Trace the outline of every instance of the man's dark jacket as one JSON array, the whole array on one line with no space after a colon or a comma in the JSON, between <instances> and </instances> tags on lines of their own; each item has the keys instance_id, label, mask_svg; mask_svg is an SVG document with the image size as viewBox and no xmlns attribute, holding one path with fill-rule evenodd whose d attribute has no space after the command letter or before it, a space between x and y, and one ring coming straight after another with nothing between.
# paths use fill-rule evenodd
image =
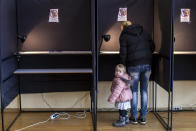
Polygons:
<instances>
[{"instance_id":1,"label":"man's dark jacket","mask_svg":"<svg viewBox=\"0 0 196 131\"><path fill-rule=\"evenodd\" d=\"M148 33L144 31L142 26L135 24L130 25L132 26L125 27L120 36L120 53L121 63L127 66L133 66L149 64L151 65L152 57L152 52L154 51L155 47L151 37Z\"/></svg>"}]
</instances>

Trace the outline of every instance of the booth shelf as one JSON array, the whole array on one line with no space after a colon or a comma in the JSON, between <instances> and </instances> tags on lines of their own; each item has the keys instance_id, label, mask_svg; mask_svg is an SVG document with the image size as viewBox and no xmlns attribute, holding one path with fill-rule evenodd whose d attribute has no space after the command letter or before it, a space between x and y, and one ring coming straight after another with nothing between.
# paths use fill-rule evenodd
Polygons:
<instances>
[{"instance_id":1,"label":"booth shelf","mask_svg":"<svg viewBox=\"0 0 196 131\"><path fill-rule=\"evenodd\" d=\"M77 69L69 68L67 69L18 69L14 71L14 74L67 74L65 73L74 74L89 74L93 73L92 69L90 68L83 68Z\"/></svg>"},{"instance_id":2,"label":"booth shelf","mask_svg":"<svg viewBox=\"0 0 196 131\"><path fill-rule=\"evenodd\" d=\"M22 51L15 53L15 55L91 55L92 53L92 51Z\"/></svg>"}]
</instances>

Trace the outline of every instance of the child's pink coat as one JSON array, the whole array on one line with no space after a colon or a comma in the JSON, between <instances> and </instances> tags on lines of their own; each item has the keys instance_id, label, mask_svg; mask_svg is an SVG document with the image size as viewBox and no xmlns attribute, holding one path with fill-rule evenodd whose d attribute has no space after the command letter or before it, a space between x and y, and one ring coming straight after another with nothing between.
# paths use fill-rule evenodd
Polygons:
<instances>
[{"instance_id":1,"label":"child's pink coat","mask_svg":"<svg viewBox=\"0 0 196 131\"><path fill-rule=\"evenodd\" d=\"M110 103L119 102L123 102L130 101L132 98L132 92L130 88L130 85L125 82L118 77L121 77L125 79L130 80L132 79L130 78L132 77L128 76L129 75L125 73L124 75L115 77L113 80L111 88L111 94L108 99L108 100Z\"/></svg>"}]
</instances>

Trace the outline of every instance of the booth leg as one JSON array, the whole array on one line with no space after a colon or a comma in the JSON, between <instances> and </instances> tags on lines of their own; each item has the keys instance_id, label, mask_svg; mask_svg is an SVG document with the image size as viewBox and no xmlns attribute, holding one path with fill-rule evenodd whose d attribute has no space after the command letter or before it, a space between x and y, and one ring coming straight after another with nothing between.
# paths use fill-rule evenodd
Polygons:
<instances>
[{"instance_id":1,"label":"booth leg","mask_svg":"<svg viewBox=\"0 0 196 131\"><path fill-rule=\"evenodd\" d=\"M91 101L90 105L91 103L90 107L90 111L92 114L93 108L93 104L92 93L90 91L90 101Z\"/></svg>"},{"instance_id":2,"label":"booth leg","mask_svg":"<svg viewBox=\"0 0 196 131\"><path fill-rule=\"evenodd\" d=\"M155 106L154 97L154 81L152 81L152 87L151 85L152 89L152 112L156 111L155 110Z\"/></svg>"},{"instance_id":3,"label":"booth leg","mask_svg":"<svg viewBox=\"0 0 196 131\"><path fill-rule=\"evenodd\" d=\"M161 117L163 116L160 116L157 110L157 85L156 83L154 87L154 83L153 85L154 91L153 90L154 102L155 100L154 105L154 110L153 112L156 117L160 122L164 128L168 131L172 131L172 119L173 111L172 113L173 103L173 90L169 91L168 94L168 111L167 109L168 116L168 120L166 124L165 120Z\"/></svg>"},{"instance_id":4,"label":"booth leg","mask_svg":"<svg viewBox=\"0 0 196 131\"><path fill-rule=\"evenodd\" d=\"M8 131L9 131L9 130L18 118L22 112L21 101L21 96L20 83L20 77L18 77L18 86L19 90L18 88L19 102L19 111L17 115L8 127L9 128L5 129L4 114L4 109L2 107L4 106L1 105L1 112L2 126L2 131L6 131L4 130ZM3 103L2 100L1 103Z\"/></svg>"},{"instance_id":5,"label":"booth leg","mask_svg":"<svg viewBox=\"0 0 196 131\"><path fill-rule=\"evenodd\" d=\"M2 131L4 131L4 110L2 108L2 104L1 106L1 114L2 126ZM2 103L2 102L1 101L1 103Z\"/></svg>"},{"instance_id":6,"label":"booth leg","mask_svg":"<svg viewBox=\"0 0 196 131\"><path fill-rule=\"evenodd\" d=\"M6 131L10 131L9 130L16 121L20 115L21 113L20 111L15 118L11 123L6 130Z\"/></svg>"},{"instance_id":7,"label":"booth leg","mask_svg":"<svg viewBox=\"0 0 196 131\"><path fill-rule=\"evenodd\" d=\"M93 104L94 106L93 113L94 117L93 115L94 120L93 118L93 123L94 131L97 131L97 94L95 90L94 93L95 93L94 96Z\"/></svg>"},{"instance_id":8,"label":"booth leg","mask_svg":"<svg viewBox=\"0 0 196 131\"><path fill-rule=\"evenodd\" d=\"M9 130L16 121L22 112L21 105L21 98L20 85L20 78L19 78L18 82L18 86L19 90L18 88L19 98L19 112L12 122L11 123L6 130L6 131L10 131ZM4 130L3 129L3 131L4 131Z\"/></svg>"},{"instance_id":9,"label":"booth leg","mask_svg":"<svg viewBox=\"0 0 196 131\"><path fill-rule=\"evenodd\" d=\"M18 88L19 100L19 104L20 112L22 112L22 108L21 99L21 94L20 81L20 76L18 76Z\"/></svg>"}]
</instances>

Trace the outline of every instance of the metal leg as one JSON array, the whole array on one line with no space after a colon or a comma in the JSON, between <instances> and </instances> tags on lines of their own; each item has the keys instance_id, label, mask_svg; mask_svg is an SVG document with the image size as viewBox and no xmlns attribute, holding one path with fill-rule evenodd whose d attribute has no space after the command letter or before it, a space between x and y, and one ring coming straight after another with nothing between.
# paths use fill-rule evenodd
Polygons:
<instances>
[{"instance_id":1,"label":"metal leg","mask_svg":"<svg viewBox=\"0 0 196 131\"><path fill-rule=\"evenodd\" d=\"M1 114L2 126L2 131L4 131L4 109L2 107L4 106L1 105ZM2 104L2 102L0 103Z\"/></svg>"},{"instance_id":2,"label":"metal leg","mask_svg":"<svg viewBox=\"0 0 196 131\"><path fill-rule=\"evenodd\" d=\"M157 110L157 84L155 82L155 113Z\"/></svg>"},{"instance_id":3,"label":"metal leg","mask_svg":"<svg viewBox=\"0 0 196 131\"><path fill-rule=\"evenodd\" d=\"M155 82L155 90L154 95L153 93L155 103L154 104L154 112L153 112L156 117L167 131L172 131L172 119L173 111L172 113L173 101L173 90L169 91L168 94L168 109L167 111L168 115L168 119L167 124L165 121L159 114L157 111L157 85Z\"/></svg>"},{"instance_id":4,"label":"metal leg","mask_svg":"<svg viewBox=\"0 0 196 131\"><path fill-rule=\"evenodd\" d=\"M21 112L19 112L15 118L11 123L6 130L6 131L10 131L9 130L18 118L20 116Z\"/></svg>"},{"instance_id":5,"label":"metal leg","mask_svg":"<svg viewBox=\"0 0 196 131\"><path fill-rule=\"evenodd\" d=\"M18 86L19 100L19 112L12 122L11 123L6 130L6 131L10 131L9 130L18 118L22 112L21 101L21 96L20 83L20 76L18 76Z\"/></svg>"},{"instance_id":6,"label":"metal leg","mask_svg":"<svg viewBox=\"0 0 196 131\"><path fill-rule=\"evenodd\" d=\"M93 104L92 99L92 95L91 97L90 100L91 98L91 103L90 112L92 112L92 106Z\"/></svg>"},{"instance_id":7,"label":"metal leg","mask_svg":"<svg viewBox=\"0 0 196 131\"><path fill-rule=\"evenodd\" d=\"M173 90L172 88L171 97L171 126L170 124L171 131L172 131L172 126L173 128L172 124L173 126L173 109L172 111L173 107Z\"/></svg>"},{"instance_id":8,"label":"metal leg","mask_svg":"<svg viewBox=\"0 0 196 131\"><path fill-rule=\"evenodd\" d=\"M19 104L20 112L22 112L22 108L21 99L21 93L20 80L20 76L18 76L18 87L19 99Z\"/></svg>"},{"instance_id":9,"label":"metal leg","mask_svg":"<svg viewBox=\"0 0 196 131\"><path fill-rule=\"evenodd\" d=\"M170 107L171 103L170 102L171 98L170 91L169 89L168 98L168 123L167 127L168 125L167 130L169 131L170 125Z\"/></svg>"},{"instance_id":10,"label":"metal leg","mask_svg":"<svg viewBox=\"0 0 196 131\"><path fill-rule=\"evenodd\" d=\"M94 98L94 131L97 131L97 94L95 90L94 93L95 91Z\"/></svg>"},{"instance_id":11,"label":"metal leg","mask_svg":"<svg viewBox=\"0 0 196 131\"><path fill-rule=\"evenodd\" d=\"M151 85L152 89L152 111L154 112L155 111L155 107L154 96L154 81L152 81L152 87Z\"/></svg>"},{"instance_id":12,"label":"metal leg","mask_svg":"<svg viewBox=\"0 0 196 131\"><path fill-rule=\"evenodd\" d=\"M21 113L21 111L19 111L19 113L17 115L8 127L9 128L5 129L4 114L5 107L2 105L3 104L3 100L1 95L1 114L2 126L2 131L6 131L4 130L8 131L9 131L9 130L11 127L15 122L20 115ZM3 88L3 87L2 86L2 88ZM1 91L1 93L2 93L2 92Z\"/></svg>"},{"instance_id":13,"label":"metal leg","mask_svg":"<svg viewBox=\"0 0 196 131\"><path fill-rule=\"evenodd\" d=\"M90 93L91 95L90 94L91 98L91 113L93 125L93 130L96 131L97 131L97 93L95 89L92 89Z\"/></svg>"}]
</instances>

